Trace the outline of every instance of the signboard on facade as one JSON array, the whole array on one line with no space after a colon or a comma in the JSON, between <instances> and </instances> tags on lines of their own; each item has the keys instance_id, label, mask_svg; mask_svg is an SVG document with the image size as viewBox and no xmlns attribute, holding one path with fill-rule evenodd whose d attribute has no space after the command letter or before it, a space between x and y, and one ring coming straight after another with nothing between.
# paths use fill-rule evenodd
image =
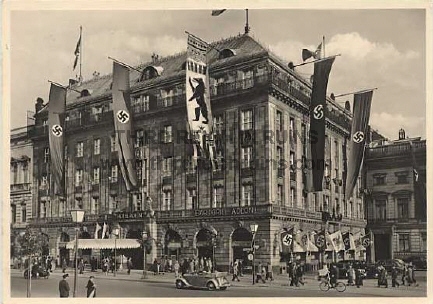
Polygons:
<instances>
[{"instance_id":1,"label":"signboard on facade","mask_svg":"<svg viewBox=\"0 0 433 304\"><path fill-rule=\"evenodd\" d=\"M204 209L200 209L194 210L194 217L221 217L228 216L249 215L258 214L260 213L256 206L247 206L245 207L240 207L222 208Z\"/></svg>"}]
</instances>

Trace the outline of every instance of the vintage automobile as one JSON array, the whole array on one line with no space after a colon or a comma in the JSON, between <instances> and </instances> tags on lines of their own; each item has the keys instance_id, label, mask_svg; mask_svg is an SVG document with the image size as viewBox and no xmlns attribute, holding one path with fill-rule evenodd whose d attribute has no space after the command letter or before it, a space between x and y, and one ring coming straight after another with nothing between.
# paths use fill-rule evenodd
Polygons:
<instances>
[{"instance_id":1,"label":"vintage automobile","mask_svg":"<svg viewBox=\"0 0 433 304\"><path fill-rule=\"evenodd\" d=\"M44 278L48 279L50 275L50 273L45 267L38 265L33 265L32 268L31 273L31 277L34 278ZM24 278L27 279L28 277L28 270L27 268L24 272Z\"/></svg>"},{"instance_id":2,"label":"vintage automobile","mask_svg":"<svg viewBox=\"0 0 433 304\"><path fill-rule=\"evenodd\" d=\"M188 273L176 279L176 288L180 289L187 288L192 288L214 290L226 290L230 286L229 282L226 277L228 272L216 272L212 273L202 272L200 273Z\"/></svg>"}]
</instances>

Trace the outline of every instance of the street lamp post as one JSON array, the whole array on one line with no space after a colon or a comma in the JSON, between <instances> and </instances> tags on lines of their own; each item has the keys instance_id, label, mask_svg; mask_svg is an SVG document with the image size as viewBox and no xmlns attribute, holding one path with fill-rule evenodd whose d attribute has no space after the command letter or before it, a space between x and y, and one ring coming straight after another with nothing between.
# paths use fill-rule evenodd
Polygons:
<instances>
[{"instance_id":1,"label":"street lamp post","mask_svg":"<svg viewBox=\"0 0 433 304\"><path fill-rule=\"evenodd\" d=\"M146 279L146 249L145 242L147 242L147 240L148 236L146 231L143 231L142 235L143 247L143 272L142 279Z\"/></svg>"},{"instance_id":2,"label":"street lamp post","mask_svg":"<svg viewBox=\"0 0 433 304\"><path fill-rule=\"evenodd\" d=\"M72 210L71 211L72 219L76 224L75 248L75 265L74 278L74 282L73 297L76 297L77 283L77 277L78 259L77 255L78 249L78 241L79 223L83 222L84 216L85 211L80 209L74 209Z\"/></svg>"},{"instance_id":3,"label":"street lamp post","mask_svg":"<svg viewBox=\"0 0 433 304\"><path fill-rule=\"evenodd\" d=\"M119 234L119 230L120 229L116 228L114 230L113 228L114 242L114 272L114 277L116 277L117 267L117 237Z\"/></svg>"},{"instance_id":4,"label":"street lamp post","mask_svg":"<svg viewBox=\"0 0 433 304\"><path fill-rule=\"evenodd\" d=\"M250 227L252 234L252 251L253 257L252 274L252 283L254 286L255 282L255 237L258 227L258 225L256 224L251 224Z\"/></svg>"}]
</instances>

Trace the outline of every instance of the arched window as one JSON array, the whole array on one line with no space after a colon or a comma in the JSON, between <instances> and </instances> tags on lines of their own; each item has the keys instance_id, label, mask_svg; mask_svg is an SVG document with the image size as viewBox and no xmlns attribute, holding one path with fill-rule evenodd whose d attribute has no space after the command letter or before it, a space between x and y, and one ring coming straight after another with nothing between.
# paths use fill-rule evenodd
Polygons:
<instances>
[{"instance_id":1,"label":"arched window","mask_svg":"<svg viewBox=\"0 0 433 304\"><path fill-rule=\"evenodd\" d=\"M236 54L235 50L231 49L223 49L220 53L219 55L219 59L222 59L231 57L236 55Z\"/></svg>"},{"instance_id":2,"label":"arched window","mask_svg":"<svg viewBox=\"0 0 433 304\"><path fill-rule=\"evenodd\" d=\"M83 89L80 94L80 98L81 97L91 96L91 94L89 90L87 89Z\"/></svg>"},{"instance_id":3,"label":"arched window","mask_svg":"<svg viewBox=\"0 0 433 304\"><path fill-rule=\"evenodd\" d=\"M160 76L163 72L163 68L159 66L147 66L143 71L140 77L139 78L139 82L147 80Z\"/></svg>"}]
</instances>

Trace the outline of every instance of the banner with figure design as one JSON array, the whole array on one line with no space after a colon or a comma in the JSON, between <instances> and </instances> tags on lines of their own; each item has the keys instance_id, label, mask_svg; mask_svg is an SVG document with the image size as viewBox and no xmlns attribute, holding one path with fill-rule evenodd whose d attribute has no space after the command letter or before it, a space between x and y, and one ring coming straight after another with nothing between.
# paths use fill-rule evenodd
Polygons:
<instances>
[{"instance_id":1,"label":"banner with figure design","mask_svg":"<svg viewBox=\"0 0 433 304\"><path fill-rule=\"evenodd\" d=\"M186 92L187 116L189 125L189 129L192 135L194 142L198 144L204 155L211 160L213 164L215 152L213 133L213 122L210 99L209 74L207 60L208 44L199 38L191 34L188 34L187 49L186 72Z\"/></svg>"},{"instance_id":2,"label":"banner with figure design","mask_svg":"<svg viewBox=\"0 0 433 304\"><path fill-rule=\"evenodd\" d=\"M354 95L353 116L352 120L351 135L348 147L347 173L345 194L347 199L352 198L353 190L356 184L363 159L365 149L367 134L367 130L369 121L373 90L369 90Z\"/></svg>"},{"instance_id":3,"label":"banner with figure design","mask_svg":"<svg viewBox=\"0 0 433 304\"><path fill-rule=\"evenodd\" d=\"M324 152L325 144L325 119L326 99L326 95L328 80L332 65L335 59L335 56L314 62L314 72L310 108L310 143L312 162L313 184L313 192L322 191L323 184L324 164L325 160L324 158L325 150Z\"/></svg>"},{"instance_id":4,"label":"banner with figure design","mask_svg":"<svg viewBox=\"0 0 433 304\"><path fill-rule=\"evenodd\" d=\"M64 177L65 179L64 164L64 116L66 105L66 95L67 89L52 82L49 95L48 112L49 138L49 142L51 166L50 167L54 190L50 194L56 195L65 196Z\"/></svg>"},{"instance_id":5,"label":"banner with figure design","mask_svg":"<svg viewBox=\"0 0 433 304\"><path fill-rule=\"evenodd\" d=\"M121 171L127 190L130 191L136 189L137 185L137 180L135 168L135 156L132 138L132 117L131 112L128 107L130 104L130 91L129 68L114 61L113 64L113 78L112 93L113 105L112 103L114 119L116 147L117 147L119 164Z\"/></svg>"}]
</instances>

